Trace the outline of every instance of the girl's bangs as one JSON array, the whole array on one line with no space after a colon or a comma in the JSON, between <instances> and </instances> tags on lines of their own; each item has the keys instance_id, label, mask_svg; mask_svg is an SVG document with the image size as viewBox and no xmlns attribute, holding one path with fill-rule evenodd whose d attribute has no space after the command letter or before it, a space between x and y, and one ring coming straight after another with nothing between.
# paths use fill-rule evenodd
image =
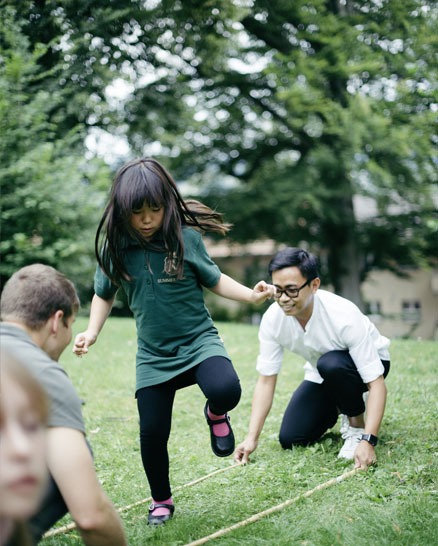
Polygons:
<instances>
[{"instance_id":1,"label":"girl's bangs","mask_svg":"<svg viewBox=\"0 0 438 546\"><path fill-rule=\"evenodd\" d=\"M130 215L133 211L137 211L141 209L145 203L149 207L153 208L162 206L165 202L164 189L163 184L158 175L148 169L147 171L143 168L139 166L136 168L132 168L126 171L121 177L118 185L117 200L121 213L125 215Z\"/></svg>"}]
</instances>

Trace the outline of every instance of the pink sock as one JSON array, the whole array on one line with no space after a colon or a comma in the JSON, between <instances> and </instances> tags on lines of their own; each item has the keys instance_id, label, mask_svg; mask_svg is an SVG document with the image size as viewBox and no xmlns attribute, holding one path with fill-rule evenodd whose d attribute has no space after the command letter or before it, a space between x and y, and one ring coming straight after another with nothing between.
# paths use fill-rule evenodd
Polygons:
<instances>
[{"instance_id":1,"label":"pink sock","mask_svg":"<svg viewBox=\"0 0 438 546\"><path fill-rule=\"evenodd\" d=\"M229 427L227 421L216 425L213 425L213 433L215 436L222 437L227 436L229 433ZM208 406L207 411L208 415L211 420L217 420L225 418L225 414L219 416L212 413Z\"/></svg>"},{"instance_id":2,"label":"pink sock","mask_svg":"<svg viewBox=\"0 0 438 546\"><path fill-rule=\"evenodd\" d=\"M170 509L162 507L161 507L154 510L153 509L152 515L156 516L160 516L169 515L170 513ZM161 501L157 501L153 499L153 503L156 504L160 504L162 503L169 504L173 505L173 501L171 496L169 499Z\"/></svg>"}]
</instances>

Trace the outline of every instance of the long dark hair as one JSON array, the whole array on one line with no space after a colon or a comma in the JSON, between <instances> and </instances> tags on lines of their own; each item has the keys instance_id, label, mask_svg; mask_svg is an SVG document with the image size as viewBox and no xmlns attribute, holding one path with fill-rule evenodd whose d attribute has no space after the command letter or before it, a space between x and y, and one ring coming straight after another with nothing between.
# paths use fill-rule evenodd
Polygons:
<instances>
[{"instance_id":1,"label":"long dark hair","mask_svg":"<svg viewBox=\"0 0 438 546\"><path fill-rule=\"evenodd\" d=\"M166 273L176 272L180 279L183 273L184 245L182 231L182 225L192 226L202 231L212 231L224 234L230 229L230 224L223 223L222 215L198 201L192 200L183 200L173 179L163 166L156 160L149 158L142 158L127 163L119 171L114 180L109 201L98 226L95 241L95 251L98 262L103 271L114 283L119 285L122 279L130 280L123 259L123 252L127 237L136 240L144 250L167 252L168 258L165 268ZM145 203L150 207L164 207L164 216L161 229L162 237L147 241L130 226L132 212L141 209Z\"/></svg>"}]
</instances>

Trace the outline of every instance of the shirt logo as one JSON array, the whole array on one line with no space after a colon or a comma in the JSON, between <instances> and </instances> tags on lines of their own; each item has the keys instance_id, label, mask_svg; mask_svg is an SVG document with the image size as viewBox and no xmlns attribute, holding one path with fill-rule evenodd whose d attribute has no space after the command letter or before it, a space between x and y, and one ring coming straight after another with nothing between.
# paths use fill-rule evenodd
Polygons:
<instances>
[{"instance_id":1,"label":"shirt logo","mask_svg":"<svg viewBox=\"0 0 438 546\"><path fill-rule=\"evenodd\" d=\"M172 253L165 258L164 263L164 272L168 274L170 276L176 276L177 274L177 257L175 253Z\"/></svg>"}]
</instances>

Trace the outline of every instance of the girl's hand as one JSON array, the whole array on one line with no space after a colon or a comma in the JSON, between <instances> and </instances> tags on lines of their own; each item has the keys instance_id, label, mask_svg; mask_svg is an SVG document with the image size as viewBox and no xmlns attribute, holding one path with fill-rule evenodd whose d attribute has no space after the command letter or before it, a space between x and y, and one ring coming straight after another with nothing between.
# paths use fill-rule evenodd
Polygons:
<instances>
[{"instance_id":1,"label":"girl's hand","mask_svg":"<svg viewBox=\"0 0 438 546\"><path fill-rule=\"evenodd\" d=\"M94 344L97 338L97 335L93 334L87 330L87 331L77 334L74 342L73 353L80 357L84 354L88 353L88 347L93 344Z\"/></svg>"},{"instance_id":2,"label":"girl's hand","mask_svg":"<svg viewBox=\"0 0 438 546\"><path fill-rule=\"evenodd\" d=\"M259 281L253 289L252 299L252 303L257 305L263 303L267 299L273 298L275 294L276 290L275 285L268 284L264 281Z\"/></svg>"}]
</instances>

